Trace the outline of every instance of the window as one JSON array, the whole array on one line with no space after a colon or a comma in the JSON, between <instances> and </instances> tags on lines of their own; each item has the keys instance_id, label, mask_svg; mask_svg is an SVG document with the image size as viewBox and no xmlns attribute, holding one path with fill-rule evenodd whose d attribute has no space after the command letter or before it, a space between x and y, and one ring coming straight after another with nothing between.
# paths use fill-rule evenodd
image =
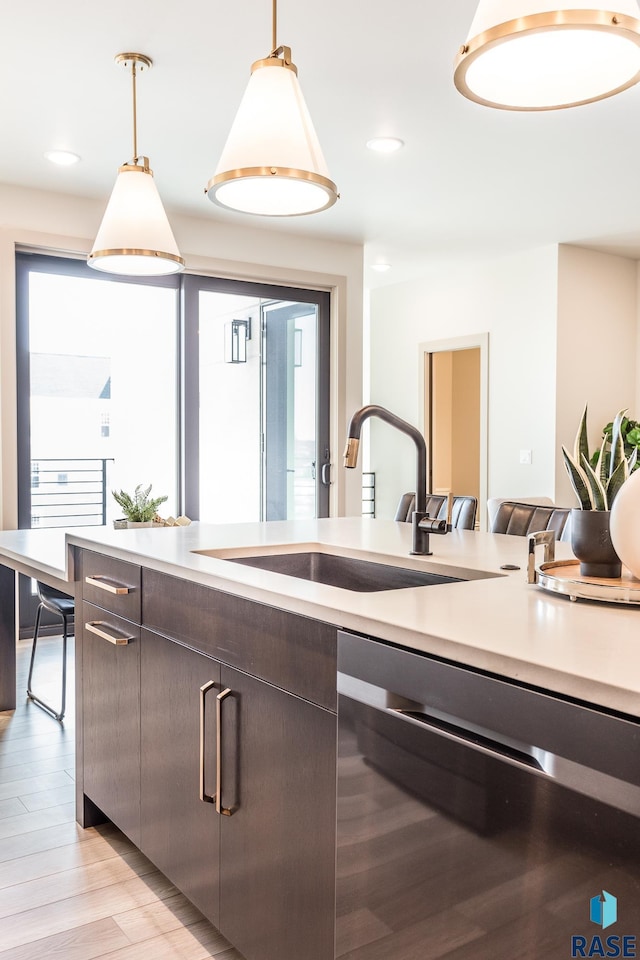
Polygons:
<instances>
[{"instance_id":1,"label":"window","mask_svg":"<svg viewBox=\"0 0 640 960\"><path fill-rule=\"evenodd\" d=\"M180 503L178 451L178 284L111 278L95 273L82 262L21 253L17 258L18 315L19 526L61 527L102 524L119 511L110 494L112 488L131 489L141 481L168 495L170 510L177 511Z\"/></svg>"}]
</instances>

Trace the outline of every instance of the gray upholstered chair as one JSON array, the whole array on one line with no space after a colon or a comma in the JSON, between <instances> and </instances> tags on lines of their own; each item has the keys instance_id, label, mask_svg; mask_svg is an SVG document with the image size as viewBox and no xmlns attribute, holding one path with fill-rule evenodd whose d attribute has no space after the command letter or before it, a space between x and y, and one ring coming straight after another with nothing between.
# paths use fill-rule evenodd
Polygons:
<instances>
[{"instance_id":1,"label":"gray upholstered chair","mask_svg":"<svg viewBox=\"0 0 640 960\"><path fill-rule=\"evenodd\" d=\"M412 514L415 509L415 494L410 492L403 494L399 502L394 519L397 521L407 522L411 522ZM446 496L428 495L426 499L426 511L433 518L437 517L441 508L446 502Z\"/></svg>"},{"instance_id":2,"label":"gray upholstered chair","mask_svg":"<svg viewBox=\"0 0 640 960\"><path fill-rule=\"evenodd\" d=\"M451 524L453 528L474 530L477 510L477 498L468 496L453 496ZM438 495L428 495L426 511L432 518L447 519L447 497ZM401 497L394 520L398 521L411 522L412 514L415 509L415 493L406 493Z\"/></svg>"},{"instance_id":3,"label":"gray upholstered chair","mask_svg":"<svg viewBox=\"0 0 640 960\"><path fill-rule=\"evenodd\" d=\"M453 528L474 530L475 528L477 509L477 498L470 496L453 496L451 523ZM440 518L446 518L446 505L445 503L444 514L441 510Z\"/></svg>"},{"instance_id":4,"label":"gray upholstered chair","mask_svg":"<svg viewBox=\"0 0 640 960\"><path fill-rule=\"evenodd\" d=\"M491 532L522 536L526 536L530 533L547 530L555 530L557 540L561 539L570 514L570 508L523 503L516 501L503 501L498 508L491 526Z\"/></svg>"}]
</instances>

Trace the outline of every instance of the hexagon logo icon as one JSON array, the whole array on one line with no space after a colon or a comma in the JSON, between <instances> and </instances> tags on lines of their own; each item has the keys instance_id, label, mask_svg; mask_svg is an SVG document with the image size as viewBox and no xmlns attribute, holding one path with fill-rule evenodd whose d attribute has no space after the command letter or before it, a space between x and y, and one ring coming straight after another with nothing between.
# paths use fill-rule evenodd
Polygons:
<instances>
[{"instance_id":1,"label":"hexagon logo icon","mask_svg":"<svg viewBox=\"0 0 640 960\"><path fill-rule=\"evenodd\" d=\"M613 924L617 921L617 898L611 894L603 890L601 894L590 899L590 920L605 929Z\"/></svg>"}]
</instances>

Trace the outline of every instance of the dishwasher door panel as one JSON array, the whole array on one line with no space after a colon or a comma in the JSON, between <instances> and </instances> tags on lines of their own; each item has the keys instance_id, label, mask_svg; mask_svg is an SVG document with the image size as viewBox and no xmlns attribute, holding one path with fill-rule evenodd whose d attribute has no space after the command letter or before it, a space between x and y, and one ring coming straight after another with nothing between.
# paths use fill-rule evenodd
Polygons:
<instances>
[{"instance_id":1,"label":"dishwasher door panel","mask_svg":"<svg viewBox=\"0 0 640 960\"><path fill-rule=\"evenodd\" d=\"M367 681L341 675L339 705L337 893L336 957L344 960L569 960L574 956L636 957L640 935L640 791L637 786L579 766L572 757L558 757L503 735L495 741L491 731L455 720L392 691L374 687ZM616 921L605 913L605 926L596 922L604 892L616 901ZM628 757L630 768L637 770L640 756ZM594 753L608 749L603 741L594 747ZM587 793L606 794L608 803ZM609 715L602 730L611 731ZM623 809L612 805L619 795Z\"/></svg>"}]
</instances>

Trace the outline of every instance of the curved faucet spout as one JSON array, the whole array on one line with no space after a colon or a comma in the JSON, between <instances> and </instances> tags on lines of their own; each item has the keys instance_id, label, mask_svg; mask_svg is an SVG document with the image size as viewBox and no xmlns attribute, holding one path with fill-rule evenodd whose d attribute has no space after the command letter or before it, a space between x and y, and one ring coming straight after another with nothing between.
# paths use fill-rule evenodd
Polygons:
<instances>
[{"instance_id":1,"label":"curved faucet spout","mask_svg":"<svg viewBox=\"0 0 640 960\"><path fill-rule=\"evenodd\" d=\"M418 429L380 405L368 405L355 412L351 418L348 430L348 437L344 455L344 467L351 468L356 467L362 424L373 415L389 424L412 438L416 447L416 511L424 513L426 508L427 447L424 438Z\"/></svg>"}]
</instances>

